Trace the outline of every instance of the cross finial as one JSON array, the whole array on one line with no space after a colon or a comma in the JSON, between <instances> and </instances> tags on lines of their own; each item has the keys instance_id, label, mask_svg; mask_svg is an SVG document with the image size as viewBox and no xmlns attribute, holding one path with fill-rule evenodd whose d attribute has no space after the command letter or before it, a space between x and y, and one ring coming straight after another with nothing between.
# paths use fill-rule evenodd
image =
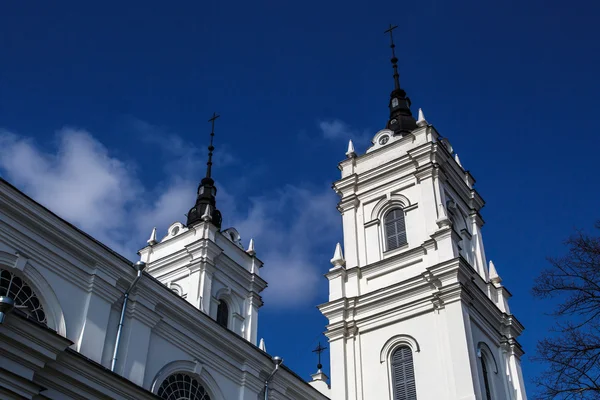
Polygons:
<instances>
[{"instance_id":1,"label":"cross finial","mask_svg":"<svg viewBox=\"0 0 600 400\"><path fill-rule=\"evenodd\" d=\"M317 366L318 370L320 370L322 369L321 358L321 353L325 351L327 348L328 347L323 347L319 341L318 346L311 352L314 352L318 354L318 362Z\"/></svg>"},{"instance_id":2,"label":"cross finial","mask_svg":"<svg viewBox=\"0 0 600 400\"><path fill-rule=\"evenodd\" d=\"M398 72L397 65L398 60L395 54L395 47L393 35L393 30L397 28L399 26L390 24L388 29L383 32L385 33L389 33L390 37L390 46L392 50L392 56L391 61L393 66L394 72L394 78L395 88L397 91L400 87L399 82L399 76Z\"/></svg>"},{"instance_id":3,"label":"cross finial","mask_svg":"<svg viewBox=\"0 0 600 400\"><path fill-rule=\"evenodd\" d=\"M213 144L215 120L221 116L215 113L214 111L213 115L208 121L212 123L210 138L210 144L208 148L209 154L208 152L207 172L206 176L207 178L211 178L212 163L212 157L214 148Z\"/></svg>"}]
</instances>

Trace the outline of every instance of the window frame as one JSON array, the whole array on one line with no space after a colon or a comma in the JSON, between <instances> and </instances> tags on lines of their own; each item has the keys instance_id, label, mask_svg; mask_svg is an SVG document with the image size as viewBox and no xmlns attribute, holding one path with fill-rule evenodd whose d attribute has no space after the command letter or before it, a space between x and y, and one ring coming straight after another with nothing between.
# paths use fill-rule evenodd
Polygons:
<instances>
[{"instance_id":1,"label":"window frame","mask_svg":"<svg viewBox=\"0 0 600 400\"><path fill-rule=\"evenodd\" d=\"M397 392L397 388L399 385L399 377L396 377L396 365L410 363L412 379L412 391L407 399L410 400L417 400L416 377L414 358L414 351L410 345L404 343L395 347L390 353L389 361L390 375L390 386L393 400L397 400L400 398ZM399 362L396 361L396 354L406 350L410 356L410 361L403 360ZM405 388L411 381L410 380L404 379Z\"/></svg>"},{"instance_id":2,"label":"window frame","mask_svg":"<svg viewBox=\"0 0 600 400\"><path fill-rule=\"evenodd\" d=\"M222 326L227 329L230 329L231 309L230 305L229 304L225 299L221 298L218 301L217 306L217 310L215 320L220 326ZM221 305L225 306L226 315L225 316L225 320L220 322L220 317ZM224 326L222 322L226 323L225 324Z\"/></svg>"},{"instance_id":3,"label":"window frame","mask_svg":"<svg viewBox=\"0 0 600 400\"><path fill-rule=\"evenodd\" d=\"M201 388L204 393L197 400L213 400L214 398L210 391L207 387L197 375L189 373L185 371L176 371L166 376L162 381L156 390L156 395L161 398L166 400L170 400L172 398L168 395L172 394L177 397L177 391L181 391L181 387L184 387L188 385L181 385L176 381L166 386L163 390L163 385L170 379L179 375L186 377L190 379L191 384L192 386L194 381L200 389ZM161 390L165 391L174 383L177 387L174 392L173 392L166 395L170 397L162 397ZM184 393L189 397L189 392Z\"/></svg>"},{"instance_id":4,"label":"window frame","mask_svg":"<svg viewBox=\"0 0 600 400\"><path fill-rule=\"evenodd\" d=\"M384 253L394 251L406 247L408 244L408 233L406 227L406 216L407 214L405 208L399 205L395 205L384 212L382 218L383 243ZM402 221L402 226L404 234L404 240L402 243L398 243L396 247L390 248L389 243L390 239L388 235L388 224L393 222L397 224L399 220ZM388 222L388 216L396 211L400 211L403 218L395 218ZM401 234L397 231L394 236L397 238Z\"/></svg>"}]
</instances>

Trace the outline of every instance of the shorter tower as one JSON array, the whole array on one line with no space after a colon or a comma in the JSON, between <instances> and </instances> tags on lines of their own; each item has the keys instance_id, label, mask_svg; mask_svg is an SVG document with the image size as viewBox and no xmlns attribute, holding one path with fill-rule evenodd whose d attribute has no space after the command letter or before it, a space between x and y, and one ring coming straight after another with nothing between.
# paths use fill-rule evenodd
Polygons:
<instances>
[{"instance_id":1,"label":"shorter tower","mask_svg":"<svg viewBox=\"0 0 600 400\"><path fill-rule=\"evenodd\" d=\"M420 109L417 122L413 118L406 92L400 88L396 57L393 51L394 85L390 102L390 119L385 128L376 133L366 154L357 155L353 148L339 165L342 177L333 186L340 197L338 209L342 215L344 246L337 245L327 277L329 281L329 301L318 308L329 321L326 334L330 338L331 400L368 400L372 399L409 400L526 400L520 361L523 352L517 340L524 328L508 309L509 292L504 288L492 262L488 271L481 230L484 222L480 214L484 201L474 187L475 179L461 165L451 145L426 120Z\"/></svg>"},{"instance_id":2,"label":"shorter tower","mask_svg":"<svg viewBox=\"0 0 600 400\"><path fill-rule=\"evenodd\" d=\"M220 211L216 207L216 197L217 189L212 178L212 162L214 130L214 122L219 116L215 114L210 120L212 124L206 175L199 184L196 201L188 213L186 225L176 221L168 229L167 234L158 242L154 229L147 246L139 251L141 260L149 264L146 271L197 308L209 315L221 325L233 331L256 345L257 337L258 310L263 304L260 294L268 284L260 277L260 269L263 264L256 256L253 240L250 240L248 251L244 247L239 234L235 228L221 229L222 219Z\"/></svg>"}]
</instances>

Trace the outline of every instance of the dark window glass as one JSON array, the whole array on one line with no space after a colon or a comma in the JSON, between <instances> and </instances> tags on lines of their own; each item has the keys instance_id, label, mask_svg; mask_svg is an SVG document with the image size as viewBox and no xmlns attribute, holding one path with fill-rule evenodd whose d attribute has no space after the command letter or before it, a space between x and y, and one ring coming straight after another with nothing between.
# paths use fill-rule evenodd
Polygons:
<instances>
[{"instance_id":1,"label":"dark window glass","mask_svg":"<svg viewBox=\"0 0 600 400\"><path fill-rule=\"evenodd\" d=\"M484 356L482 354L481 359L481 361L483 377L485 390L486 400L492 400L490 387L489 380L489 376Z\"/></svg>"},{"instance_id":2,"label":"dark window glass","mask_svg":"<svg viewBox=\"0 0 600 400\"><path fill-rule=\"evenodd\" d=\"M229 315L228 306L226 302L222 300L220 300L218 305L217 312L217 316L216 320L218 324L226 328L228 327L228 320Z\"/></svg>"},{"instance_id":3,"label":"dark window glass","mask_svg":"<svg viewBox=\"0 0 600 400\"><path fill-rule=\"evenodd\" d=\"M172 375L171 375L165 379L157 391L157 395L163 399L168 400L211 400L209 396L199 382L194 378L189 375L182 373L177 373Z\"/></svg>"},{"instance_id":4,"label":"dark window glass","mask_svg":"<svg viewBox=\"0 0 600 400\"><path fill-rule=\"evenodd\" d=\"M32 289L25 281L8 270L0 269L0 296L6 296L11 298L14 300L16 308L27 314L27 316L43 324L47 324L47 319L41 303Z\"/></svg>"},{"instance_id":5,"label":"dark window glass","mask_svg":"<svg viewBox=\"0 0 600 400\"><path fill-rule=\"evenodd\" d=\"M384 219L385 226L386 246L387 251L398 248L407 243L407 240L405 224L404 211L400 208L396 208L387 213Z\"/></svg>"}]
</instances>

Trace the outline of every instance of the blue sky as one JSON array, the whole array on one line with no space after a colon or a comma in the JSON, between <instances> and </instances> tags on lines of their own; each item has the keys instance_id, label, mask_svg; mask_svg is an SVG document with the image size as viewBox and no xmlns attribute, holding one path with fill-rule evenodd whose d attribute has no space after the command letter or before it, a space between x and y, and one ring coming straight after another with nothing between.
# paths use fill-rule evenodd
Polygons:
<instances>
[{"instance_id":1,"label":"blue sky","mask_svg":"<svg viewBox=\"0 0 600 400\"><path fill-rule=\"evenodd\" d=\"M150 0L122 2L3 2L0 9L0 170L4 177L43 203L132 259L135 251L144 244L153 226L163 230L187 211L193 202L196 183L201 177L212 111L222 114L217 123L215 178L225 225L236 225L245 241L254 236L259 257L267 262L263 274L270 282L258 327L269 352L283 356L286 363L307 379L317 363L311 351L327 323L314 306L327 300L326 273L335 244L342 237L331 183L338 178L337 162L344 158L348 138L355 138L358 152L364 152L371 136L385 125L392 82L388 43L383 31L390 22L396 24L402 86L431 123L451 141L465 167L476 177L478 190L486 200L484 238L486 251L514 296L510 307L527 329L521 341L525 349L524 372L528 380L540 370L527 360L552 322L544 315L549 305L532 299L529 291L536 275L546 266L545 256L562 254L561 241L576 228L590 229L598 216L597 139L600 43L598 23L600 8L595 2L533 1L522 2L440 1L354 1L162 2Z\"/></svg>"}]
</instances>

